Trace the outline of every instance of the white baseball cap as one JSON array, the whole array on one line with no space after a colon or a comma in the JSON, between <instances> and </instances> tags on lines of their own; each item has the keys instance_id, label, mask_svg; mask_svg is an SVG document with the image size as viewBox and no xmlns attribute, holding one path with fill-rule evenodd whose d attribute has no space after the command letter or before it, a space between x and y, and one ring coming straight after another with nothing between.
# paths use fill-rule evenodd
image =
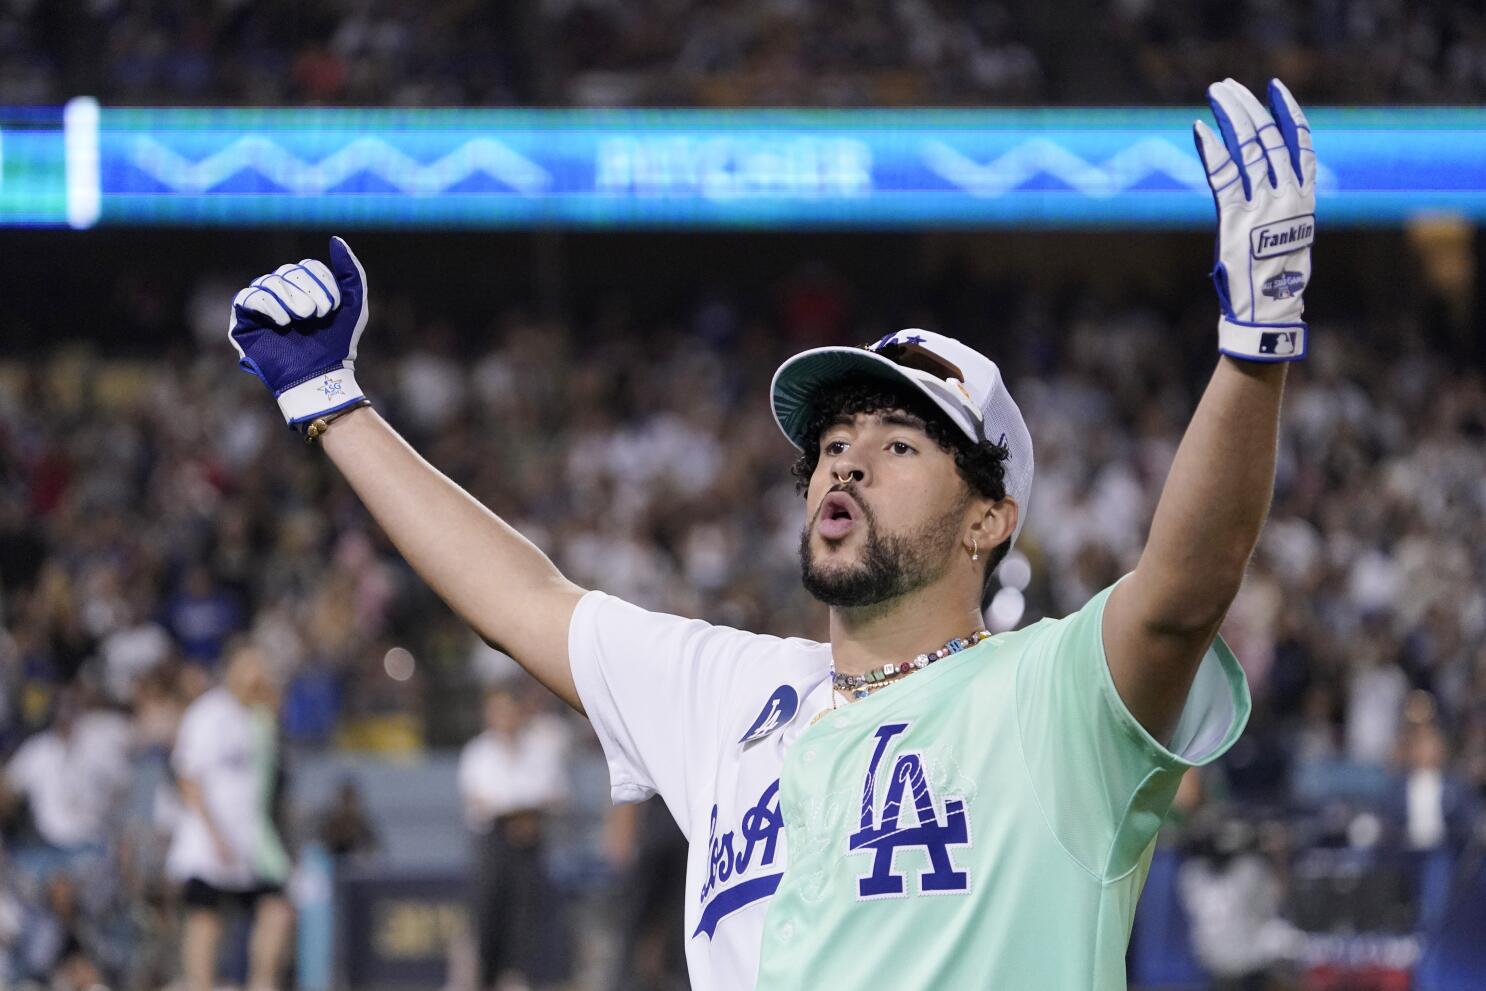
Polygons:
<instances>
[{"instance_id":1,"label":"white baseball cap","mask_svg":"<svg viewBox=\"0 0 1486 991\"><path fill-rule=\"evenodd\" d=\"M1008 447L1004 479L1006 495L1018 505L1018 522L1010 540L1014 544L1025 522L1034 468L1032 441L1021 412L1006 388L999 367L987 357L951 337L920 329L905 329L863 347L824 347L807 350L786 360L775 373L771 386L771 405L777 422L794 447L804 450L805 432L814 416L816 399L824 389L850 380L868 378L908 384L924 394L974 443L988 440Z\"/></svg>"}]
</instances>

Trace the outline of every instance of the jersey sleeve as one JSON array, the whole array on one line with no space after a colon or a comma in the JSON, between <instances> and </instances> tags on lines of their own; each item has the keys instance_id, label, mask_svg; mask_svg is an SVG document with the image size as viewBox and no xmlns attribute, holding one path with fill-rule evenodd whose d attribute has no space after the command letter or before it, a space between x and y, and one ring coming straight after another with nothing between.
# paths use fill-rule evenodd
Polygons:
<instances>
[{"instance_id":1,"label":"jersey sleeve","mask_svg":"<svg viewBox=\"0 0 1486 991\"><path fill-rule=\"evenodd\" d=\"M187 708L180 724L171 756L172 769L178 777L199 780L208 768L211 760L212 728L208 719L203 716L204 708L198 704Z\"/></svg>"},{"instance_id":2,"label":"jersey sleeve","mask_svg":"<svg viewBox=\"0 0 1486 991\"><path fill-rule=\"evenodd\" d=\"M1113 681L1102 642L1102 615L1113 585L1093 597L1081 610L1063 619L1045 622L1024 632L1030 640L1019 661L1016 682L1016 703L1024 762L1048 824L1066 850L1089 871L1104 880L1115 880L1136 866L1161 825L1185 770L1215 761L1235 743L1248 719L1251 702L1243 670L1219 636L1202 660L1169 745L1156 740L1128 710Z\"/></svg>"},{"instance_id":3,"label":"jersey sleeve","mask_svg":"<svg viewBox=\"0 0 1486 991\"><path fill-rule=\"evenodd\" d=\"M690 836L696 800L715 772L727 725L728 701L736 687L750 651L773 638L647 610L600 591L590 591L578 602L569 631L569 659L581 703L600 740L609 768L612 800L617 803L641 801L657 793L662 796L684 834Z\"/></svg>"}]
</instances>

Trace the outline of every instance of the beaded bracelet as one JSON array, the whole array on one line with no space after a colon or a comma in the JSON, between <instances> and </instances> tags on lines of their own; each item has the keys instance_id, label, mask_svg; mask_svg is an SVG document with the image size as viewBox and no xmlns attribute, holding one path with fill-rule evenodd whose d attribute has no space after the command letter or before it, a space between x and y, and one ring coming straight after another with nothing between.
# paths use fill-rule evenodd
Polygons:
<instances>
[{"instance_id":1,"label":"beaded bracelet","mask_svg":"<svg viewBox=\"0 0 1486 991\"><path fill-rule=\"evenodd\" d=\"M304 435L306 444L313 444L319 437L323 435L331 424L340 418L358 409L370 406L371 400L364 398L352 404L327 416L319 417L309 423L305 429Z\"/></svg>"}]
</instances>

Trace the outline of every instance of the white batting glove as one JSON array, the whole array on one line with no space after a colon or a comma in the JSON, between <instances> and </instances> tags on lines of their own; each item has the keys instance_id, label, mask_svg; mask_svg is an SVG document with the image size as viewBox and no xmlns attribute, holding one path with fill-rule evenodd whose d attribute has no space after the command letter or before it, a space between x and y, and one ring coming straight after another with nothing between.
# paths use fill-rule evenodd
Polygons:
<instances>
[{"instance_id":1,"label":"white batting glove","mask_svg":"<svg viewBox=\"0 0 1486 991\"><path fill-rule=\"evenodd\" d=\"M1220 300L1219 350L1234 358L1266 362L1295 360L1306 355L1307 326L1302 320L1302 295L1311 275L1310 251L1315 231L1315 159L1308 122L1292 95L1277 78L1269 81L1267 110L1246 87L1229 78L1210 86L1206 92L1222 138L1200 121L1194 123L1194 136L1216 203L1219 220L1213 280Z\"/></svg>"}]
</instances>

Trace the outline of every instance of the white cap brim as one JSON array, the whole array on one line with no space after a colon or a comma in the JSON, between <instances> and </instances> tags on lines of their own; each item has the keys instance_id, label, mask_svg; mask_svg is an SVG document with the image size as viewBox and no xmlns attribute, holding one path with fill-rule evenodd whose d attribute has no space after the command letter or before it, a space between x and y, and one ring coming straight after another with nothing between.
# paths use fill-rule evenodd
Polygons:
<instances>
[{"instance_id":1,"label":"white cap brim","mask_svg":"<svg viewBox=\"0 0 1486 991\"><path fill-rule=\"evenodd\" d=\"M776 372L771 383L771 403L774 416L783 433L796 448L803 450L819 396L826 388L854 380L873 378L895 384L906 384L932 401L974 443L984 439L978 416L967 401L961 401L945 382L928 373L904 367L875 352L860 348L836 346L807 350L785 361Z\"/></svg>"}]
</instances>

